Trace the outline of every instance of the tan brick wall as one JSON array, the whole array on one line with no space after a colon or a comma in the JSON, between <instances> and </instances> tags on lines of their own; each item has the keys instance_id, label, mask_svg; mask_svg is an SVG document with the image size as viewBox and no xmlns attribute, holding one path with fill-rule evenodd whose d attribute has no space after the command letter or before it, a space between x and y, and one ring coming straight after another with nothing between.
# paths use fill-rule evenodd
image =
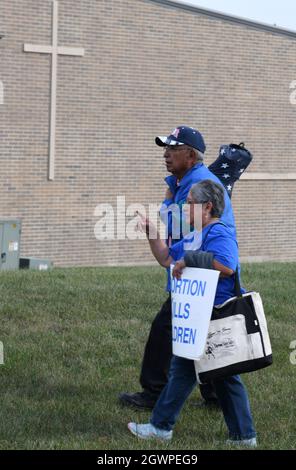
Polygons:
<instances>
[{"instance_id":1,"label":"tan brick wall","mask_svg":"<svg viewBox=\"0 0 296 470\"><path fill-rule=\"evenodd\" d=\"M146 263L152 259L145 242L119 241L102 243L95 239L93 231L96 219L93 215L95 206L102 202L115 203L117 195L126 195L127 202L160 202L164 191L162 153L154 144L154 135L164 134L180 124L190 125L202 130L207 144L206 164L216 158L220 144L245 141L255 155L250 171L263 172L296 172L296 140L295 125L296 107L289 103L289 85L296 77L295 66L296 40L203 16L177 8L169 8L148 0L59 0L59 44L85 47L85 57L58 57L57 125L55 182L47 181L50 78L50 59L48 55L23 53L23 43L51 44L51 2L47 0L1 0L2 30L6 37L0 41L1 68L0 77L5 89L4 103L0 106L1 196L0 216L17 216L23 219L22 254L49 258L59 266L129 263ZM280 259L289 257L296 259L295 181L240 181L234 192L234 205L238 229L241 255Z\"/></svg>"}]
</instances>

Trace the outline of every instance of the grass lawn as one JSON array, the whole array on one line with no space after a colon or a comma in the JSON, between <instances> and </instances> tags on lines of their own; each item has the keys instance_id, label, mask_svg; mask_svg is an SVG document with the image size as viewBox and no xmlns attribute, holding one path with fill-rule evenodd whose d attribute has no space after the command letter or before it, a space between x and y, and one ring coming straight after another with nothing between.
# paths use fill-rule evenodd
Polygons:
<instances>
[{"instance_id":1,"label":"grass lawn","mask_svg":"<svg viewBox=\"0 0 296 470\"><path fill-rule=\"evenodd\" d=\"M1 316L0 339L4 346L4 365L0 366L1 385L0 390L0 449L7 449L194 449L223 449L227 434L221 411L200 409L194 405L199 398L198 390L194 391L185 406L170 443L162 444L137 440L127 430L127 421L147 422L150 413L123 408L118 404L117 396L120 391L139 391L138 378L143 350L151 322L166 296L164 291L165 273L160 267L139 268L93 268L57 269L50 272L19 271L0 273L0 308ZM244 264L242 276L246 289L258 290L262 296L269 325L275 364L267 369L242 376L247 385L261 449L292 449L296 447L296 420L295 416L296 366L290 363L290 342L296 339L295 293L296 263Z\"/></svg>"}]
</instances>

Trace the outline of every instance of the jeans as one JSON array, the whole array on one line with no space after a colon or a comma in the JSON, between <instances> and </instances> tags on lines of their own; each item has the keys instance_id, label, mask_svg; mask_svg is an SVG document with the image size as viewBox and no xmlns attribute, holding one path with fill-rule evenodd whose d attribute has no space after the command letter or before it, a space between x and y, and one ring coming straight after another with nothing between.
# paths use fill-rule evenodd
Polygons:
<instances>
[{"instance_id":1,"label":"jeans","mask_svg":"<svg viewBox=\"0 0 296 470\"><path fill-rule=\"evenodd\" d=\"M169 296L154 319L151 327L149 337L146 344L142 364L140 379L140 383L142 387L149 395L154 396L157 400L168 381L170 366L172 355L172 319L171 296ZM200 392L205 401L211 401L216 400L215 392L211 384L200 385Z\"/></svg>"},{"instance_id":2,"label":"jeans","mask_svg":"<svg viewBox=\"0 0 296 470\"><path fill-rule=\"evenodd\" d=\"M175 424L179 414L187 398L194 388L197 382L194 365L194 361L175 356L173 356L170 369L169 380L162 392L153 410L150 422L157 428L167 430L171 430ZM223 412L225 421L227 425L230 439L237 440L254 438L256 436L247 393L245 388L239 376L232 376L222 380L218 380L213 382L216 393Z\"/></svg>"}]
</instances>

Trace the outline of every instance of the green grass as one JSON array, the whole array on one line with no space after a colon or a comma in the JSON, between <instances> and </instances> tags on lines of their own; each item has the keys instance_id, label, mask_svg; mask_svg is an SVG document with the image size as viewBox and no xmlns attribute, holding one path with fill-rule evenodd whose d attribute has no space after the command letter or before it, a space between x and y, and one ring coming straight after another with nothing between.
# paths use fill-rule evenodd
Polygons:
<instances>
[{"instance_id":1,"label":"green grass","mask_svg":"<svg viewBox=\"0 0 296 470\"><path fill-rule=\"evenodd\" d=\"M4 345L5 364L0 366L0 449L196 449L223 449L227 432L221 412L200 409L193 405L200 397L196 389L186 404L176 427L173 440L167 444L139 441L127 432L127 421L147 422L150 413L123 408L118 404L117 396L120 391L137 391L139 387L138 378L143 350L151 322L166 296L164 291L165 273L161 268L92 268L58 269L48 272L19 271L0 274L0 308L1 316L0 339ZM242 376L248 388L261 449L294 449L296 441L295 400L296 386L296 367L290 364L290 342L296 338L295 293L296 263L284 264L244 264L243 271L244 285L249 289L256 289L262 294L273 347L274 365L264 370Z\"/></svg>"}]
</instances>

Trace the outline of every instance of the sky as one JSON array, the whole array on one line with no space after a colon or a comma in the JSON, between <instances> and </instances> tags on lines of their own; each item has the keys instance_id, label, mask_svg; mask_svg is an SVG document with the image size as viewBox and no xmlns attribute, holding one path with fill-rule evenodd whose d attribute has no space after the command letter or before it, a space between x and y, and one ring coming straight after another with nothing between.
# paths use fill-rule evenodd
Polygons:
<instances>
[{"instance_id":1,"label":"sky","mask_svg":"<svg viewBox=\"0 0 296 470\"><path fill-rule=\"evenodd\" d=\"M296 0L177 0L181 3L185 3L204 8L214 10L224 13L249 19L277 26L296 31Z\"/></svg>"}]
</instances>

